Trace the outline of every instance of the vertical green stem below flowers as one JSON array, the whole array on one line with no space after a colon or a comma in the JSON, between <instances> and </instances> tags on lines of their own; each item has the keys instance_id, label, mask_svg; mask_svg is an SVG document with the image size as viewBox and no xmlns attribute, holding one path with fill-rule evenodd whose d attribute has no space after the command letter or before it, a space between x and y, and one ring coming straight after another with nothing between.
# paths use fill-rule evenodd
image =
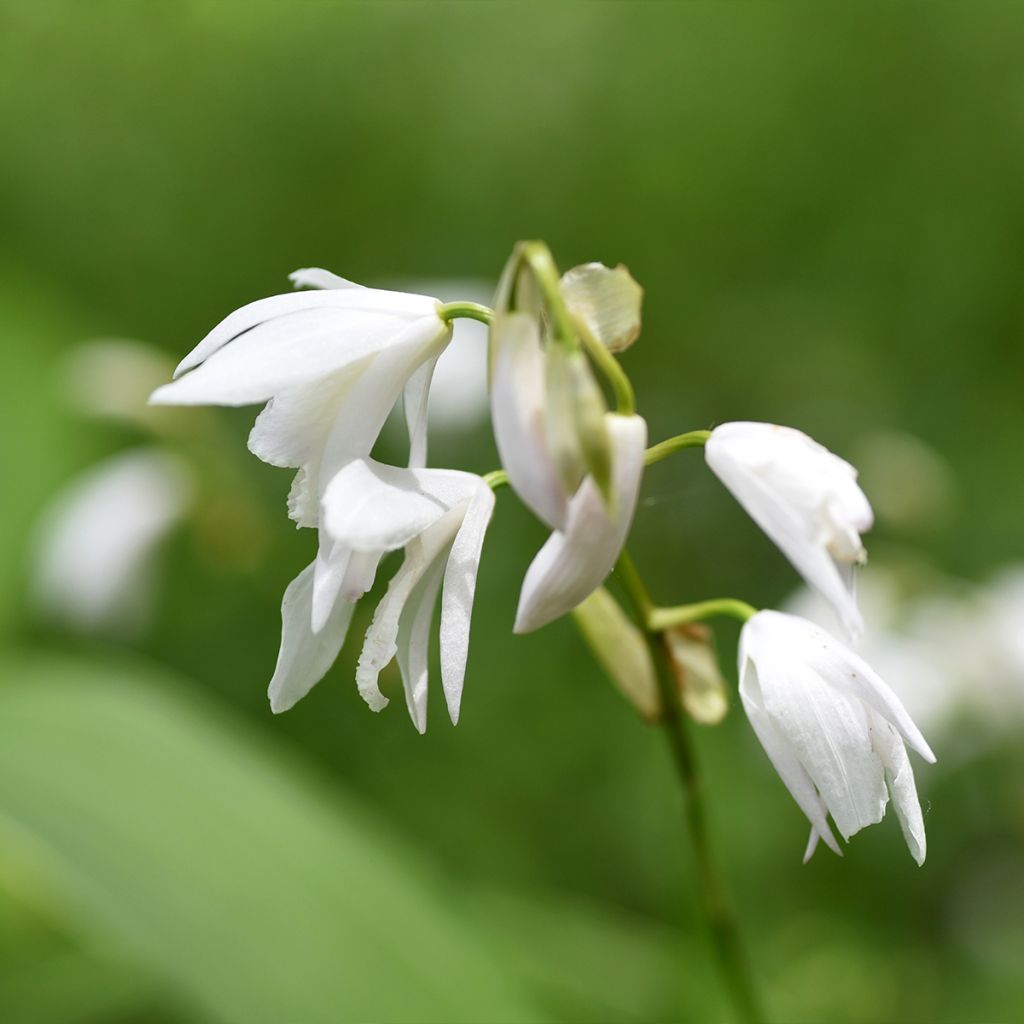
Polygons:
<instances>
[{"instance_id":1,"label":"vertical green stem below flowers","mask_svg":"<svg viewBox=\"0 0 1024 1024\"><path fill-rule=\"evenodd\" d=\"M649 619L655 607L629 553L624 550L617 568L619 577L638 613L657 669L657 680L662 706L661 725L669 745L683 793L686 818L697 871L698 896L713 942L722 977L732 999L738 1019L747 1024L759 1024L763 1018L754 987L752 975L721 873L712 851L702 781L694 747L667 659L667 652L659 635L650 628Z\"/></svg>"}]
</instances>

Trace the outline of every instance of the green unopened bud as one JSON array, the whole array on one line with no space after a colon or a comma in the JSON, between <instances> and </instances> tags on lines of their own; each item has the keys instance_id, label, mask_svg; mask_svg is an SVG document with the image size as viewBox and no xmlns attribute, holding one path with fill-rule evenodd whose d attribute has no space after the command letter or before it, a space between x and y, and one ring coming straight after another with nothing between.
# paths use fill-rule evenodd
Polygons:
<instances>
[{"instance_id":1,"label":"green unopened bud","mask_svg":"<svg viewBox=\"0 0 1024 1024\"><path fill-rule=\"evenodd\" d=\"M720 671L712 633L706 625L696 623L672 627L663 634L671 666L678 685L682 706L694 720L703 724L717 724L724 718L728 708L726 685Z\"/></svg>"},{"instance_id":2,"label":"green unopened bud","mask_svg":"<svg viewBox=\"0 0 1024 1024\"><path fill-rule=\"evenodd\" d=\"M661 707L654 665L645 639L641 631L625 614L610 593L601 586L572 611L573 619L596 659L623 695L649 723L660 718Z\"/></svg>"},{"instance_id":3,"label":"green unopened bud","mask_svg":"<svg viewBox=\"0 0 1024 1024\"><path fill-rule=\"evenodd\" d=\"M565 273L560 280L560 289L570 315L581 331L585 331L612 352L621 352L630 346L640 334L643 289L622 264L612 269L596 261L575 267Z\"/></svg>"}]
</instances>

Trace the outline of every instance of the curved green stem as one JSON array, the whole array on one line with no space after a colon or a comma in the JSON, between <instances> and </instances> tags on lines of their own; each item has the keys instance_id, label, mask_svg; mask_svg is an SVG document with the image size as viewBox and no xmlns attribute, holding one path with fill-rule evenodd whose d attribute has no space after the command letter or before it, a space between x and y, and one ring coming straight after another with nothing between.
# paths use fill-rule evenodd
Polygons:
<instances>
[{"instance_id":1,"label":"curved green stem","mask_svg":"<svg viewBox=\"0 0 1024 1024\"><path fill-rule=\"evenodd\" d=\"M535 240L520 243L519 250L521 260L530 270L541 293L550 316L554 334L571 352L579 347L579 340L561 293L559 272L549 248L544 242Z\"/></svg>"},{"instance_id":2,"label":"curved green stem","mask_svg":"<svg viewBox=\"0 0 1024 1024\"><path fill-rule=\"evenodd\" d=\"M498 469L489 472L482 477L484 483L488 485L493 491L509 484L509 478L507 472L502 469Z\"/></svg>"},{"instance_id":3,"label":"curved green stem","mask_svg":"<svg viewBox=\"0 0 1024 1024\"><path fill-rule=\"evenodd\" d=\"M449 303L442 304L438 312L441 319L447 323L454 319L461 318L471 319L489 325L493 320L493 310L481 304L467 301L457 301Z\"/></svg>"},{"instance_id":4,"label":"curved green stem","mask_svg":"<svg viewBox=\"0 0 1024 1024\"><path fill-rule=\"evenodd\" d=\"M586 331L581 331L580 336L587 353L605 377L612 389L616 400L616 411L623 415L633 415L636 410L636 401L634 388L629 378L613 354L599 341L595 339Z\"/></svg>"},{"instance_id":5,"label":"curved green stem","mask_svg":"<svg viewBox=\"0 0 1024 1024\"><path fill-rule=\"evenodd\" d=\"M747 602L732 598L720 598L671 607L658 607L651 610L647 617L648 628L655 633L676 626L696 622L719 616L730 616L746 623L758 610Z\"/></svg>"},{"instance_id":6,"label":"curved green stem","mask_svg":"<svg viewBox=\"0 0 1024 1024\"><path fill-rule=\"evenodd\" d=\"M699 896L704 916L713 939L722 976L733 1002L738 1018L747 1024L758 1024L763 1018L754 988L751 970L741 942L738 927L726 894L725 885L712 850L701 774L668 660L668 653L651 622L658 612L628 551L624 550L617 566L617 573L634 606L638 616L645 625L645 637L657 670L656 676L662 707L661 725L669 745L684 797L686 818L698 875Z\"/></svg>"},{"instance_id":7,"label":"curved green stem","mask_svg":"<svg viewBox=\"0 0 1024 1024\"><path fill-rule=\"evenodd\" d=\"M652 465L684 449L704 446L711 435L711 430L694 430L664 440L648 448L645 453L645 465Z\"/></svg>"}]
</instances>

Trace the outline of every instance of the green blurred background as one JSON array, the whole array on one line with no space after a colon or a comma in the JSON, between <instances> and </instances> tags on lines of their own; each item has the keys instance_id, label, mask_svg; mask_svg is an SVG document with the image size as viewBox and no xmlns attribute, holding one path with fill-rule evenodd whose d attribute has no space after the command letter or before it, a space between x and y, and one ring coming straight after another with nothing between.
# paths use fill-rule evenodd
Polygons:
<instances>
[{"instance_id":1,"label":"green blurred background","mask_svg":"<svg viewBox=\"0 0 1024 1024\"><path fill-rule=\"evenodd\" d=\"M1023 402L1024 10L1017 4L405 3L4 3L0 6L0 676L0 1019L14 1023L441 1021L704 1021L729 1019L690 882L690 858L667 751L594 666L568 620L524 638L510 632L519 581L544 532L503 492L484 555L462 721L453 731L433 697L431 729L417 736L398 701L375 717L355 694L351 644L328 679L288 715L272 718L263 693L276 656L282 589L309 559L315 539L283 516L290 473L259 464L243 447L254 410L187 413L168 426L87 417L67 402L68 357L96 336L142 339L176 360L236 305L285 289L289 270L320 265L367 284L453 279L492 283L517 238L544 237L564 268L590 259L627 263L646 290L644 335L626 357L654 438L729 419L764 419L796 425L857 462L879 513L872 558L918 597L969 592L1024 556ZM723 726L698 730L714 831L772 1021L1009 1021L1024 1011L1024 758L1012 696L992 714L935 719L936 768L917 766L931 849L924 869L915 868L892 818L854 839L842 861L824 852L800 865L807 827L735 706ZM30 602L39 516L75 475L139 444L174 449L195 474L197 501L162 549L149 622L121 633L63 628ZM796 588L794 573L690 454L650 471L632 547L665 603L730 593L777 606ZM432 461L483 471L497 464L485 419L434 437ZM968 665L988 665L985 631L953 605L944 629ZM722 666L733 679L735 629L718 630ZM986 668L969 685L1024 686Z\"/></svg>"}]
</instances>

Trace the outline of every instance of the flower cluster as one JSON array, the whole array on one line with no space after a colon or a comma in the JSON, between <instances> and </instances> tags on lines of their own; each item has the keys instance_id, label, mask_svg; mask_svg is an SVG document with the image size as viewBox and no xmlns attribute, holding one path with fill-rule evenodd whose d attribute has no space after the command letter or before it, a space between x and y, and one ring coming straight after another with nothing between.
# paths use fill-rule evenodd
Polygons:
<instances>
[{"instance_id":1,"label":"flower cluster","mask_svg":"<svg viewBox=\"0 0 1024 1024\"><path fill-rule=\"evenodd\" d=\"M724 691L701 619L730 609L745 619L739 653L740 696L754 732L812 826L808 856L820 839L839 853L827 817L844 838L881 819L891 798L914 858L925 858L924 828L905 743L930 761L932 753L893 692L852 649L804 619L727 600L661 609L634 593L638 624L627 617L602 586L624 554L645 466L685 447L703 445L708 466L805 579L834 609L853 640L863 631L852 584L873 513L851 466L795 429L760 423L729 423L647 447L648 431L617 357L639 336L642 291L625 268L586 264L560 276L541 242L517 245L498 286L494 309L357 286L320 269L298 270L291 279L304 290L256 301L229 315L181 362L174 381L153 393L155 404L264 405L249 438L250 451L270 464L297 469L287 506L292 520L319 533L317 556L287 588L282 605L282 642L269 693L273 711L287 710L327 673L345 641L356 603L371 590L386 554L404 551L364 637L356 674L357 689L374 711L388 704L377 683L382 668L397 659L410 716L421 733L426 727L430 631L439 594L441 679L450 717L459 720L476 578L497 487L507 483L552 533L526 570L513 629L527 633L571 612L602 664L649 720L664 710L650 661L649 637L662 636L682 689L680 707L700 721L717 722L726 711ZM489 322L488 365L492 426L502 467L487 476L427 466L427 407L433 369L460 315ZM410 440L407 466L384 465L370 456L381 430L396 403L403 405Z\"/></svg>"}]
</instances>

